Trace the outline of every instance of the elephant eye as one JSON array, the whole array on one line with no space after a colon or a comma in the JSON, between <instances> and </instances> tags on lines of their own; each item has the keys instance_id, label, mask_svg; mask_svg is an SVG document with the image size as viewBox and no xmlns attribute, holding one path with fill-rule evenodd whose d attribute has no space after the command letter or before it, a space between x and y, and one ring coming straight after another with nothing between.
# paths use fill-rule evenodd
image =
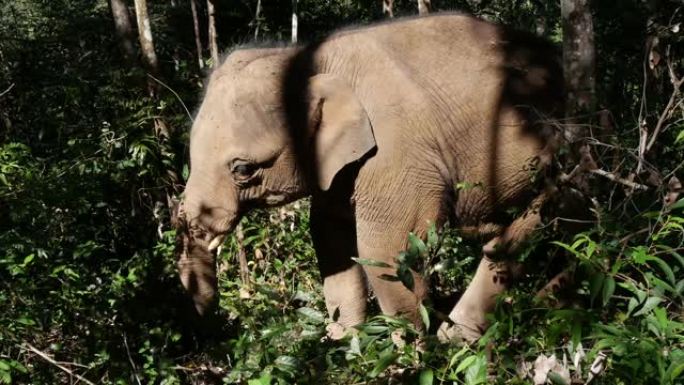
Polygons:
<instances>
[{"instance_id":1,"label":"elephant eye","mask_svg":"<svg viewBox=\"0 0 684 385\"><path fill-rule=\"evenodd\" d=\"M257 165L255 164L243 161L240 161L235 163L232 167L232 172L238 180L244 180L250 177L254 174L257 169Z\"/></svg>"}]
</instances>

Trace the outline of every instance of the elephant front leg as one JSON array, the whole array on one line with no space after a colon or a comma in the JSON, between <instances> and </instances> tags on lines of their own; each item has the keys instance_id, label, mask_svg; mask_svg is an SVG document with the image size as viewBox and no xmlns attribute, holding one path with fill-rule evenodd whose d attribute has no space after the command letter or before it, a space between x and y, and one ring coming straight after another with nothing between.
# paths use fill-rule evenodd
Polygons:
<instances>
[{"instance_id":1,"label":"elephant front leg","mask_svg":"<svg viewBox=\"0 0 684 385\"><path fill-rule=\"evenodd\" d=\"M364 264L364 269L373 292L383 313L392 316L401 316L414 323L417 329L422 332L424 328L419 312L419 308L426 295L426 285L423 278L420 274L413 272L413 288L406 287L401 281L387 279L387 276L395 276L397 272L395 259L401 251L406 250L406 239L409 232L416 230L409 228L399 231L387 229L385 233L381 234L375 231L369 230L366 226L362 226L364 236L360 236L358 245L359 255L362 259L376 261L388 264L392 267L378 267ZM373 237L368 234L375 234Z\"/></svg>"},{"instance_id":2,"label":"elephant front leg","mask_svg":"<svg viewBox=\"0 0 684 385\"><path fill-rule=\"evenodd\" d=\"M314 201L311 210L311 233L318 260L320 272L323 280L323 288L327 311L333 322L326 327L328 336L333 339L341 339L351 327L361 324L365 321L367 300L367 290L366 279L362 267L351 259L358 254L356 244L356 231L353 219Z\"/></svg>"}]
</instances>

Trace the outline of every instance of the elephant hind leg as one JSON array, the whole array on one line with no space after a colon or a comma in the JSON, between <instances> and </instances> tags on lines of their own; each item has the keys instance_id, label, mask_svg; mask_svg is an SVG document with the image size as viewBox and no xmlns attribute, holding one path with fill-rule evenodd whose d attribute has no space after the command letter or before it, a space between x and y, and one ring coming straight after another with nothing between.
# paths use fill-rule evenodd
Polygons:
<instances>
[{"instance_id":1,"label":"elephant hind leg","mask_svg":"<svg viewBox=\"0 0 684 385\"><path fill-rule=\"evenodd\" d=\"M487 325L485 315L493 309L496 303L496 296L502 293L516 277L520 275L521 268L519 263L505 258L519 250L541 223L541 208L554 192L554 188L549 188L533 200L524 213L503 230L501 234L496 236L483 247L483 257L471 282L459 301L449 315L453 325L443 323L438 330L438 337L443 340L450 340L460 337L469 342L473 342L481 336ZM496 262L491 258L495 256L499 257Z\"/></svg>"},{"instance_id":2,"label":"elephant hind leg","mask_svg":"<svg viewBox=\"0 0 684 385\"><path fill-rule=\"evenodd\" d=\"M505 228L501 234L494 237L483 247L483 251L484 255L491 258L510 255L518 251L523 244L527 241L535 230L541 225L542 221L541 211L543 206L556 191L555 186L548 188L534 199L523 213L514 220L510 225Z\"/></svg>"}]
</instances>

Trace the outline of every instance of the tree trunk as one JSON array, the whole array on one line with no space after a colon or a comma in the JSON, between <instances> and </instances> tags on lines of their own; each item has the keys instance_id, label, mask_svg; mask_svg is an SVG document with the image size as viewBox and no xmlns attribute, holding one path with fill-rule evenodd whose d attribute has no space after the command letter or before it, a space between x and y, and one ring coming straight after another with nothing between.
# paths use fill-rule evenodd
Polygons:
<instances>
[{"instance_id":1,"label":"tree trunk","mask_svg":"<svg viewBox=\"0 0 684 385\"><path fill-rule=\"evenodd\" d=\"M192 14L193 20L194 34L196 49L199 68L203 70L204 64L202 53L202 46L200 34L198 17L196 0L190 0Z\"/></svg>"},{"instance_id":2,"label":"tree trunk","mask_svg":"<svg viewBox=\"0 0 684 385\"><path fill-rule=\"evenodd\" d=\"M209 46L211 55L212 63L212 67L218 66L219 62L219 58L217 40L216 26L215 19L215 11L214 0L207 0L208 24L208 32Z\"/></svg>"},{"instance_id":3,"label":"tree trunk","mask_svg":"<svg viewBox=\"0 0 684 385\"><path fill-rule=\"evenodd\" d=\"M426 14L430 12L431 6L431 0L417 0L418 4L418 8L419 14Z\"/></svg>"},{"instance_id":4,"label":"tree trunk","mask_svg":"<svg viewBox=\"0 0 684 385\"><path fill-rule=\"evenodd\" d=\"M147 4L146 0L135 0L135 7L139 39L142 51L143 61L148 70L154 74L158 73L158 61L155 50L153 40L150 21L148 13Z\"/></svg>"},{"instance_id":5,"label":"tree trunk","mask_svg":"<svg viewBox=\"0 0 684 385\"><path fill-rule=\"evenodd\" d=\"M261 7L261 0L257 0L256 10L255 15L255 25L254 40L258 40L259 31L260 27Z\"/></svg>"},{"instance_id":6,"label":"tree trunk","mask_svg":"<svg viewBox=\"0 0 684 385\"><path fill-rule=\"evenodd\" d=\"M570 118L575 118L593 112L595 107L595 53L593 24L589 0L561 0L561 7L563 42L563 63L567 96L566 115ZM580 126L573 125L569 138L573 142L587 135Z\"/></svg>"},{"instance_id":7,"label":"tree trunk","mask_svg":"<svg viewBox=\"0 0 684 385\"><path fill-rule=\"evenodd\" d=\"M566 140L571 146L570 156L584 172L577 174L574 183L582 189L586 189L586 172L599 168L591 153L591 149L585 138L591 133L586 129L591 122L591 118L595 110L595 53L593 24L589 0L561 0L561 18L563 37L563 64L566 92L566 123L564 129L564 135Z\"/></svg>"},{"instance_id":8,"label":"tree trunk","mask_svg":"<svg viewBox=\"0 0 684 385\"><path fill-rule=\"evenodd\" d=\"M113 19L118 43L124 58L129 64L133 63L136 57L136 54L133 41L134 37L134 31L131 23L128 9L123 0L110 0L110 7Z\"/></svg>"},{"instance_id":9,"label":"tree trunk","mask_svg":"<svg viewBox=\"0 0 684 385\"><path fill-rule=\"evenodd\" d=\"M292 44L297 43L298 37L298 28L297 7L297 0L292 0L292 17L291 36L291 40Z\"/></svg>"},{"instance_id":10,"label":"tree trunk","mask_svg":"<svg viewBox=\"0 0 684 385\"><path fill-rule=\"evenodd\" d=\"M394 17L393 12L393 0L383 0L383 6L382 10L384 15L389 18L393 18Z\"/></svg>"}]
</instances>

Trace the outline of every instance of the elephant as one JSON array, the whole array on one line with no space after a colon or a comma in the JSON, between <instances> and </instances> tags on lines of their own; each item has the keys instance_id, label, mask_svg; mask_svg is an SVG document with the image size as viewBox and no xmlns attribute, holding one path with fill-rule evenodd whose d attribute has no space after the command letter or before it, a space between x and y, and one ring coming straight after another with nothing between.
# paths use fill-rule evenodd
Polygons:
<instances>
[{"instance_id":1,"label":"elephant","mask_svg":"<svg viewBox=\"0 0 684 385\"><path fill-rule=\"evenodd\" d=\"M425 238L430 227L449 223L476 234L484 242L482 259L470 284L437 333L441 339L461 337L474 342L487 327L485 314L493 309L498 294L505 290L514 271L511 257L541 223L541 210L554 191L555 158L562 134L558 122L564 106L563 74L556 47L544 39L463 14L441 13L337 31L314 43L298 46L239 48L228 54L212 73L190 133L190 173L184 193L180 215L186 227L178 273L200 314L211 307L216 296L215 251L250 208L278 206L310 196L310 230L320 269L326 306L332 320L327 329L331 336L340 336L365 320L368 292L373 291L383 314L404 316L423 330L419 309L428 292L427 284L415 271L413 290L382 276L394 274L397 254L406 249L409 232ZM389 267L355 263L354 257L386 263Z\"/></svg>"}]
</instances>

